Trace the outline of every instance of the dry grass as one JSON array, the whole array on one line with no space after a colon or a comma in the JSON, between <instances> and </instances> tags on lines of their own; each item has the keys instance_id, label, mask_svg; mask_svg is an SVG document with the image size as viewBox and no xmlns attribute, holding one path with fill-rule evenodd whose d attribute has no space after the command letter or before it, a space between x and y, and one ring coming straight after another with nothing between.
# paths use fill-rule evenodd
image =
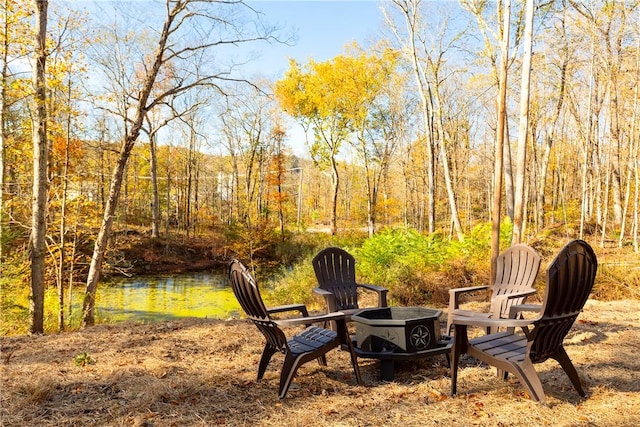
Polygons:
<instances>
[{"instance_id":1,"label":"dry grass","mask_svg":"<svg viewBox=\"0 0 640 427\"><path fill-rule=\"evenodd\" d=\"M493 370L465 358L459 376L457 397L449 396L450 383L444 356L398 365L394 383L379 382L376 361L360 360L365 386L356 386L346 352L335 351L329 354L329 367L323 368L315 363L304 364L296 379L296 387L285 400L278 400L276 394L281 357L276 356L263 381L256 382L255 377L263 341L256 328L242 320L217 321L192 319L145 325L123 324L97 326L84 331L43 336L2 338L0 364L1 388L0 423L7 426L207 426L215 425L362 426L420 425L555 426L640 426L640 333L640 300L606 302L590 301L566 341L567 350L583 378L588 391L585 400L579 397L558 365L550 361L538 366L548 400L548 407L530 401L516 380L500 381ZM73 359L85 351L95 362L79 367Z\"/></svg>"}]
</instances>

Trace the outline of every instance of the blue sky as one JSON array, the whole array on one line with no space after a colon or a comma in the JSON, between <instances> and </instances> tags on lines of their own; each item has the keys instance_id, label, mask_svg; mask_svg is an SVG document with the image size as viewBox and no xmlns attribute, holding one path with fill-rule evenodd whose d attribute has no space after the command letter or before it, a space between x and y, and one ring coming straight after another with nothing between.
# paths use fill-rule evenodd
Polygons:
<instances>
[{"instance_id":1,"label":"blue sky","mask_svg":"<svg viewBox=\"0 0 640 427\"><path fill-rule=\"evenodd\" d=\"M269 77L281 77L288 68L288 58L293 58L302 63L311 58L317 61L324 61L342 53L345 45L355 41L361 45L366 44L367 39L374 37L380 30L383 17L380 11L380 0L284 0L280 1L262 0L251 0L247 2L264 13L266 21L284 28L297 30L298 39L295 46L277 45L264 48L260 59L256 61L256 68Z\"/></svg>"}]
</instances>

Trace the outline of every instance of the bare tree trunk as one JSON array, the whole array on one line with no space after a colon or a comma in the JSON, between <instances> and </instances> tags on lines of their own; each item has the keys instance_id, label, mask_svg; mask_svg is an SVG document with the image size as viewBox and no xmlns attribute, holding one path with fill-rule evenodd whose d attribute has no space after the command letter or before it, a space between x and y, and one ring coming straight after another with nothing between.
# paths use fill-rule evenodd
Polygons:
<instances>
[{"instance_id":1,"label":"bare tree trunk","mask_svg":"<svg viewBox=\"0 0 640 427\"><path fill-rule=\"evenodd\" d=\"M118 199L128 159L133 148L141 126L142 118L140 116L136 132L128 135L120 152L119 159L114 169L101 227L96 240L87 280L87 284L83 303L82 326L92 326L95 322L95 294L102 269L102 265L106 251L109 238L110 237ZM131 133L135 129L131 129Z\"/></svg>"},{"instance_id":2,"label":"bare tree trunk","mask_svg":"<svg viewBox=\"0 0 640 427\"><path fill-rule=\"evenodd\" d=\"M428 195L427 204L428 233L435 233L435 152L432 135L433 113L432 108L429 103L430 96L427 93L428 89L425 82L424 73L419 62L416 40L419 36L417 27L419 19L419 1L413 0L393 0L393 2L402 13L405 21L408 41L401 40L399 35L396 35L401 43L405 44L408 43L407 50L409 53L412 69L420 97L421 107L424 122L425 136L425 144L427 156L426 162L427 178L427 191Z\"/></svg>"},{"instance_id":3,"label":"bare tree trunk","mask_svg":"<svg viewBox=\"0 0 640 427\"><path fill-rule=\"evenodd\" d=\"M464 241L464 234L460 223L456 200L451 177L451 173L449 167L449 161L445 143L446 137L443 124L442 123L443 119L439 88L435 87L435 99L436 105L435 111L437 131L440 136L440 153L444 172L445 184L447 191L451 213L451 222L459 241Z\"/></svg>"},{"instance_id":4,"label":"bare tree trunk","mask_svg":"<svg viewBox=\"0 0 640 427\"><path fill-rule=\"evenodd\" d=\"M567 72L571 50L568 45L566 34L566 7L564 8L560 22L562 44L560 48L562 55L562 62L560 68L560 84L558 92L558 97L550 135L545 140L544 147L540 158L539 171L539 175L536 198L537 224L538 229L545 227L545 211L544 207L545 203L545 193L551 150L556 138L558 122L562 111L566 95L566 80Z\"/></svg>"},{"instance_id":5,"label":"bare tree trunk","mask_svg":"<svg viewBox=\"0 0 640 427\"><path fill-rule=\"evenodd\" d=\"M284 202L285 196L283 190L284 172L284 156L282 144L285 136L284 131L277 125L275 129L272 132L272 137L274 144L274 153L272 160L274 163L276 177L275 178L277 186L277 198L278 220L280 228L281 239L285 239L285 223ZM298 192L300 192L300 188L298 188ZM299 225L299 217L298 219L298 227Z\"/></svg>"},{"instance_id":6,"label":"bare tree trunk","mask_svg":"<svg viewBox=\"0 0 640 427\"><path fill-rule=\"evenodd\" d=\"M83 303L82 326L92 326L95 322L95 296L102 269L102 265L110 236L119 195L127 163L132 150L139 135L146 114L149 108L147 102L164 59L165 48L170 32L172 20L176 17L173 10L167 18L155 54L154 62L147 75L140 93L135 115L124 141L115 167L112 176L109 193L105 208L101 227L96 240L88 274L85 295Z\"/></svg>"},{"instance_id":7,"label":"bare tree trunk","mask_svg":"<svg viewBox=\"0 0 640 427\"><path fill-rule=\"evenodd\" d=\"M193 189L193 185L195 146L195 138L196 138L193 121L189 128L190 135L189 136L189 145L187 155L187 184L185 200L185 225L187 237L190 235L192 220L192 204L191 202Z\"/></svg>"},{"instance_id":8,"label":"bare tree trunk","mask_svg":"<svg viewBox=\"0 0 640 427\"><path fill-rule=\"evenodd\" d=\"M512 240L512 244L522 243L524 228L524 218L526 210L525 197L526 157L529 114L529 99L532 49L533 29L533 19L534 9L533 0L527 0L526 5L526 11L525 34L522 73L521 89L519 130L517 156L516 165L516 176L514 206L514 219Z\"/></svg>"},{"instance_id":9,"label":"bare tree trunk","mask_svg":"<svg viewBox=\"0 0 640 427\"><path fill-rule=\"evenodd\" d=\"M378 178L375 172L372 168L370 157L367 152L366 141L364 133L364 122L359 127L358 141L360 145L355 148L360 150L363 163L365 182L367 197L367 227L368 235L372 237L375 232L376 228L376 216L377 194L377 186Z\"/></svg>"},{"instance_id":10,"label":"bare tree trunk","mask_svg":"<svg viewBox=\"0 0 640 427\"><path fill-rule=\"evenodd\" d=\"M604 206L604 210L603 214L601 236L600 247L604 247L606 239L606 231L608 219L608 208L609 204L605 202ZM612 168L611 164L611 160L607 160L607 165L605 181L604 195L604 199L608 201L609 195L610 183L611 179L610 178L612 174L611 168Z\"/></svg>"},{"instance_id":11,"label":"bare tree trunk","mask_svg":"<svg viewBox=\"0 0 640 427\"><path fill-rule=\"evenodd\" d=\"M640 250L638 242L639 216L640 178L638 168L638 154L634 152L633 161L634 180L635 182L634 189L632 229L631 234L634 250L637 254ZM637 125L640 96L639 84L636 84L634 91L632 122L632 129L630 137L635 143L636 147L640 145L639 130ZM638 38L636 49L636 81L640 80L640 38Z\"/></svg>"},{"instance_id":12,"label":"bare tree trunk","mask_svg":"<svg viewBox=\"0 0 640 427\"><path fill-rule=\"evenodd\" d=\"M492 284L496 274L496 264L500 249L501 202L503 166L503 148L505 131L507 75L509 44L509 37L511 6L510 0L505 0L503 12L503 22L501 46L501 57L498 102L497 131L495 149L493 200L492 205L492 228L491 251L491 270L490 277Z\"/></svg>"},{"instance_id":13,"label":"bare tree trunk","mask_svg":"<svg viewBox=\"0 0 640 427\"><path fill-rule=\"evenodd\" d=\"M369 166L365 163L365 173L367 178L366 183L367 191L368 195L367 200L367 227L369 236L373 236L376 230L376 220L377 200L378 194L377 179L374 177L370 177L371 172Z\"/></svg>"},{"instance_id":14,"label":"bare tree trunk","mask_svg":"<svg viewBox=\"0 0 640 427\"><path fill-rule=\"evenodd\" d=\"M6 84L9 73L8 65L9 51L9 39L8 35L9 26L7 16L9 13L7 0L5 0L5 6L3 9L5 15L3 21L3 32L5 36L3 40L4 44L2 48L2 66L0 86L0 267L4 257L4 215L5 217L4 206L6 175L5 164L6 160L5 147L6 142L9 136L6 125L6 121L8 117L9 113L7 102L7 88Z\"/></svg>"},{"instance_id":15,"label":"bare tree trunk","mask_svg":"<svg viewBox=\"0 0 640 427\"><path fill-rule=\"evenodd\" d=\"M105 150L104 143L101 141L104 141L104 132L101 132L101 136L99 146L100 153L99 166L100 167L99 186L98 190L100 197L99 196L100 202L100 207L104 210L106 204L105 189L105 183L106 179L105 172Z\"/></svg>"},{"instance_id":16,"label":"bare tree trunk","mask_svg":"<svg viewBox=\"0 0 640 427\"><path fill-rule=\"evenodd\" d=\"M427 156L426 160L427 164L426 170L427 178L427 193L426 204L427 210L426 214L427 218L427 226L428 233L434 233L436 228L435 209L436 188L435 171L435 152L432 128L433 119L432 114L432 110L428 103L424 90L420 90L421 95L426 98L422 101L422 109L424 121L425 135L424 143L426 148Z\"/></svg>"},{"instance_id":17,"label":"bare tree trunk","mask_svg":"<svg viewBox=\"0 0 640 427\"><path fill-rule=\"evenodd\" d=\"M167 168L166 185L165 195L166 203L165 210L166 214L165 227L165 235L169 235L170 228L171 206L171 200L172 176L170 169L171 168Z\"/></svg>"},{"instance_id":18,"label":"bare tree trunk","mask_svg":"<svg viewBox=\"0 0 640 427\"><path fill-rule=\"evenodd\" d=\"M194 188L193 190L194 196L193 206L192 225L192 231L194 235L196 235L199 222L199 196L200 174L200 167L197 156L195 160L194 180L193 184Z\"/></svg>"},{"instance_id":19,"label":"bare tree trunk","mask_svg":"<svg viewBox=\"0 0 640 427\"><path fill-rule=\"evenodd\" d=\"M634 189L634 204L633 215L632 238L634 250L637 254L640 250L638 242L639 217L639 213L640 183L640 177L638 159L634 163L634 180L635 184Z\"/></svg>"},{"instance_id":20,"label":"bare tree trunk","mask_svg":"<svg viewBox=\"0 0 640 427\"><path fill-rule=\"evenodd\" d=\"M280 230L281 238L284 242L285 236L285 223L284 208L283 204L284 200L284 195L282 185L282 180L283 178L282 173L281 156L280 154L277 155L278 163L277 175L278 173L277 181L277 195L278 219Z\"/></svg>"},{"instance_id":21,"label":"bare tree trunk","mask_svg":"<svg viewBox=\"0 0 640 427\"><path fill-rule=\"evenodd\" d=\"M59 262L57 278L58 304L59 302L58 313L58 323L59 331L63 331L65 328L64 303L64 273L66 269L66 213L67 206L68 178L70 162L71 124L71 114L68 113L66 123L66 138L65 155L63 171L63 185L61 205L61 214L59 252ZM69 72L68 91L67 102L71 105L71 75Z\"/></svg>"},{"instance_id":22,"label":"bare tree trunk","mask_svg":"<svg viewBox=\"0 0 640 427\"><path fill-rule=\"evenodd\" d=\"M514 218L514 185L512 161L512 154L510 140L511 142L508 123L508 117L504 116L507 123L505 123L505 134L503 144L503 160L505 200L505 209L507 217L513 222Z\"/></svg>"},{"instance_id":23,"label":"bare tree trunk","mask_svg":"<svg viewBox=\"0 0 640 427\"><path fill-rule=\"evenodd\" d=\"M625 231L630 201L632 179L632 175L636 161L637 153L634 136L635 118L635 110L631 118L631 134L629 140L629 144L628 162L625 181L626 182L623 206L623 211L622 215L619 235L618 246L622 249L625 236ZM637 90L637 84L636 86L636 92Z\"/></svg>"},{"instance_id":24,"label":"bare tree trunk","mask_svg":"<svg viewBox=\"0 0 640 427\"><path fill-rule=\"evenodd\" d=\"M76 204L76 208L74 225L73 230L73 237L72 250L70 256L69 271L68 278L67 299L68 317L70 321L72 314L72 294L74 282L75 264L75 260L77 249L77 240L78 232L77 234L80 204Z\"/></svg>"},{"instance_id":25,"label":"bare tree trunk","mask_svg":"<svg viewBox=\"0 0 640 427\"><path fill-rule=\"evenodd\" d=\"M593 127L592 116L593 116L594 78L595 54L592 58L589 76L589 88L587 114L587 129L585 137L584 150L584 163L582 176L583 180L582 184L583 198L581 206L581 212L580 223L579 238L583 237L585 223L587 215L587 199L584 198L587 182L586 183L589 162L590 158L590 154L593 131ZM593 43L591 44L592 50L594 49Z\"/></svg>"},{"instance_id":26,"label":"bare tree trunk","mask_svg":"<svg viewBox=\"0 0 640 427\"><path fill-rule=\"evenodd\" d=\"M37 0L36 25L37 30L35 48L36 55L33 73L33 82L35 93L33 113L33 193L31 242L31 297L30 304L31 324L30 333L44 333L44 292L46 241L46 208L48 179L47 168L48 160L46 94L45 70L47 57L46 46L47 18L48 0Z\"/></svg>"},{"instance_id":27,"label":"bare tree trunk","mask_svg":"<svg viewBox=\"0 0 640 427\"><path fill-rule=\"evenodd\" d=\"M331 211L330 222L330 231L331 235L337 234L337 206L339 190L339 175L337 167L337 163L335 158L332 154L331 159L331 163L332 173L331 178L333 190L332 197Z\"/></svg>"},{"instance_id":28,"label":"bare tree trunk","mask_svg":"<svg viewBox=\"0 0 640 427\"><path fill-rule=\"evenodd\" d=\"M587 180L589 160L590 144L590 140L588 137L584 145L583 159L581 167L581 217L579 234L578 238L582 239L583 237L585 218L587 214L587 202L588 198L587 189Z\"/></svg>"},{"instance_id":29,"label":"bare tree trunk","mask_svg":"<svg viewBox=\"0 0 640 427\"><path fill-rule=\"evenodd\" d=\"M152 189L152 204L151 209L152 213L151 234L151 238L159 238L161 225L161 212L158 181L157 138L157 136L160 130L173 120L182 116L182 114L177 112L172 105L172 115L161 121L154 120L153 114L149 113L145 116L147 127L145 130L148 134L149 140L149 155L150 177Z\"/></svg>"},{"instance_id":30,"label":"bare tree trunk","mask_svg":"<svg viewBox=\"0 0 640 427\"><path fill-rule=\"evenodd\" d=\"M150 169L152 192L152 223L151 238L160 238L160 208L158 184L157 161L157 149L156 138L157 140L155 129L151 129L151 122L147 117L147 122L150 128L149 133Z\"/></svg>"},{"instance_id":31,"label":"bare tree trunk","mask_svg":"<svg viewBox=\"0 0 640 427\"><path fill-rule=\"evenodd\" d=\"M300 232L301 228L302 213L303 187L303 174L304 170L301 166L299 169L298 167L299 177L298 183L297 206L297 231Z\"/></svg>"},{"instance_id":32,"label":"bare tree trunk","mask_svg":"<svg viewBox=\"0 0 640 427\"><path fill-rule=\"evenodd\" d=\"M550 137L546 137L540 158L538 180L536 191L537 191L536 200L536 206L537 216L536 225L537 229L543 228L545 223L545 211L544 206L546 198L545 195L546 185L551 149L553 141Z\"/></svg>"},{"instance_id":33,"label":"bare tree trunk","mask_svg":"<svg viewBox=\"0 0 640 427\"><path fill-rule=\"evenodd\" d=\"M615 53L612 48L608 53L609 62L610 66L609 75L610 82L608 86L609 90L610 108L610 119L609 123L610 127L610 133L614 150L612 157L613 161L612 166L612 170L611 183L614 219L615 225L622 225L622 205L621 182L621 161L620 159L622 147L620 124L619 89L619 75L621 64L621 35L616 39L615 48ZM610 48L610 43L607 43L607 47Z\"/></svg>"}]
</instances>

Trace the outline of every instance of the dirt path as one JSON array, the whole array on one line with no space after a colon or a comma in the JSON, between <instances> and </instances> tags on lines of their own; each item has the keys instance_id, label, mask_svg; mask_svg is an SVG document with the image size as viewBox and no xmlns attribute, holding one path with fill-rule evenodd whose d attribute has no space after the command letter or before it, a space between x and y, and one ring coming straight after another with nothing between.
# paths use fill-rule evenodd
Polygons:
<instances>
[{"instance_id":1,"label":"dirt path","mask_svg":"<svg viewBox=\"0 0 640 427\"><path fill-rule=\"evenodd\" d=\"M301 368L296 379L296 387L284 401L278 401L276 394L281 357L276 357L261 383L254 381L263 340L254 326L242 320L217 321L192 319L145 325L122 324L97 326L84 331L44 336L2 338L0 361L0 423L4 426L251 426L389 426L472 425L497 426L640 426L640 300L607 302L589 301L566 341L566 348L587 387L587 398L581 399L555 361L537 365L549 403L546 407L529 400L516 380L501 382L492 370L465 358L459 376L457 397L448 396L450 384L445 359L441 356L421 361L402 364L396 369L396 382L380 383L376 361L360 360L365 386L356 386L346 352L330 352L328 369L311 362ZM73 360L92 362L79 367Z\"/></svg>"}]
</instances>

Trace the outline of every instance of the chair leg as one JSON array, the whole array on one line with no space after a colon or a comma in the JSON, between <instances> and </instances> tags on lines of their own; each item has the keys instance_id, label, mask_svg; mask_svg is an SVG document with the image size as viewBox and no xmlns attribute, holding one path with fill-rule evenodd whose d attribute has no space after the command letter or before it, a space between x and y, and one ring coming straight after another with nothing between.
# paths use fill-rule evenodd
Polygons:
<instances>
[{"instance_id":1,"label":"chair leg","mask_svg":"<svg viewBox=\"0 0 640 427\"><path fill-rule=\"evenodd\" d=\"M453 311L459 308L458 295L451 292L449 294L449 300L447 316L446 332L447 336L451 334L451 330L453 326Z\"/></svg>"},{"instance_id":2,"label":"chair leg","mask_svg":"<svg viewBox=\"0 0 640 427\"><path fill-rule=\"evenodd\" d=\"M452 353L453 353L452 361L450 365L451 366L450 370L451 382L451 396L455 395L457 392L457 378L459 359L460 355L454 349Z\"/></svg>"},{"instance_id":3,"label":"chair leg","mask_svg":"<svg viewBox=\"0 0 640 427\"><path fill-rule=\"evenodd\" d=\"M257 379L259 380L263 378L264 374L272 356L276 353L276 350L267 343L263 351L259 365L258 374Z\"/></svg>"},{"instance_id":4,"label":"chair leg","mask_svg":"<svg viewBox=\"0 0 640 427\"><path fill-rule=\"evenodd\" d=\"M446 331L446 335L451 335L452 324L453 314L451 309L449 309L449 312L447 316Z\"/></svg>"},{"instance_id":5,"label":"chair leg","mask_svg":"<svg viewBox=\"0 0 640 427\"><path fill-rule=\"evenodd\" d=\"M278 394L280 399L285 398L287 392L298 369L301 364L301 357L293 357L289 352L285 356L285 360L282 368L279 387Z\"/></svg>"},{"instance_id":6,"label":"chair leg","mask_svg":"<svg viewBox=\"0 0 640 427\"><path fill-rule=\"evenodd\" d=\"M513 372L520 380L531 396L533 400L538 401L542 404L546 404L546 400L540 379L531 362L529 361L521 364L513 364L514 369Z\"/></svg>"},{"instance_id":7,"label":"chair leg","mask_svg":"<svg viewBox=\"0 0 640 427\"><path fill-rule=\"evenodd\" d=\"M341 336L339 349L343 350L347 350L350 354L352 364L358 385L362 385L362 381L360 373L359 366L357 362L357 356L351 338L346 321L336 321L331 323L333 323L337 332L339 338Z\"/></svg>"},{"instance_id":8,"label":"chair leg","mask_svg":"<svg viewBox=\"0 0 640 427\"><path fill-rule=\"evenodd\" d=\"M505 381L509 378L508 377L509 372L508 371L500 370L502 369L497 369L497 374L498 378L500 378L504 381Z\"/></svg>"},{"instance_id":9,"label":"chair leg","mask_svg":"<svg viewBox=\"0 0 640 427\"><path fill-rule=\"evenodd\" d=\"M451 351L450 365L451 369L451 395L455 395L457 391L457 379L458 367L461 354L466 351L468 343L467 329L466 325L454 325L455 329L454 336L454 344Z\"/></svg>"},{"instance_id":10,"label":"chair leg","mask_svg":"<svg viewBox=\"0 0 640 427\"><path fill-rule=\"evenodd\" d=\"M326 367L327 366L327 362L326 355L322 355L317 359L320 366L322 366Z\"/></svg>"},{"instance_id":11,"label":"chair leg","mask_svg":"<svg viewBox=\"0 0 640 427\"><path fill-rule=\"evenodd\" d=\"M347 345L350 353L351 361L356 379L358 385L362 385L362 381L358 363L357 360L357 356L351 342L350 341Z\"/></svg>"},{"instance_id":12,"label":"chair leg","mask_svg":"<svg viewBox=\"0 0 640 427\"><path fill-rule=\"evenodd\" d=\"M579 376L574 366L564 348L561 346L559 351L554 357L559 363L568 376L577 392L578 392L580 396L584 397L585 395Z\"/></svg>"}]
</instances>

